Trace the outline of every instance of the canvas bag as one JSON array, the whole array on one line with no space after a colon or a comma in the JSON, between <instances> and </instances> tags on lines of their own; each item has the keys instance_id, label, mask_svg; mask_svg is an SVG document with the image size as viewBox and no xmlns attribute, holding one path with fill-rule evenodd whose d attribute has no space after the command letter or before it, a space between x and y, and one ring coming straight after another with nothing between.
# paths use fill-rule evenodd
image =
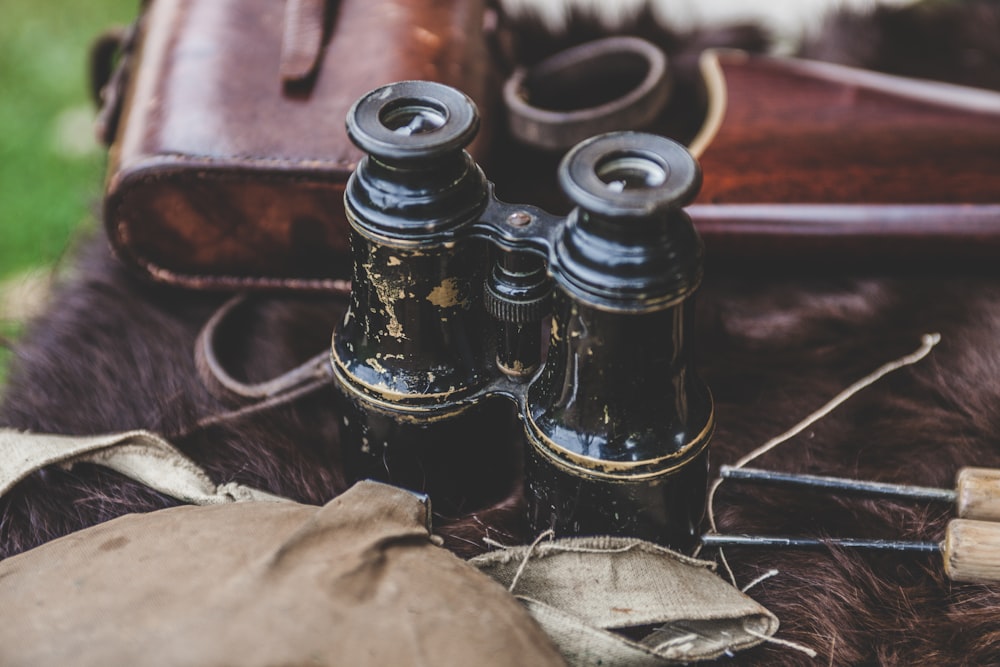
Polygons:
<instances>
[{"instance_id":1,"label":"canvas bag","mask_svg":"<svg viewBox=\"0 0 1000 667\"><path fill-rule=\"evenodd\" d=\"M362 482L322 508L287 502L257 502L178 507L142 515L129 515L59 539L0 563L0 604L9 612L0 626L0 664L7 666L79 665L213 666L318 665L563 665L558 653L523 608L503 588L430 540L427 507L415 494L373 482Z\"/></svg>"},{"instance_id":2,"label":"canvas bag","mask_svg":"<svg viewBox=\"0 0 1000 667\"><path fill-rule=\"evenodd\" d=\"M504 589L437 545L429 529L430 509L426 498L379 482L361 482L323 507L306 506L239 485L215 485L199 467L162 439L145 431L77 438L0 430L0 495L41 467L85 462L108 467L181 500L201 504L127 516L75 533L0 562L0 607L19 610L0 625L0 664L284 665L288 664L511 665L657 665L707 659L758 643L778 630L776 617L712 573L712 566L648 543L626 538L582 538L496 551L471 562L515 593L532 616ZM653 626L647 638L634 642L612 631L635 626Z\"/></svg>"}]
</instances>

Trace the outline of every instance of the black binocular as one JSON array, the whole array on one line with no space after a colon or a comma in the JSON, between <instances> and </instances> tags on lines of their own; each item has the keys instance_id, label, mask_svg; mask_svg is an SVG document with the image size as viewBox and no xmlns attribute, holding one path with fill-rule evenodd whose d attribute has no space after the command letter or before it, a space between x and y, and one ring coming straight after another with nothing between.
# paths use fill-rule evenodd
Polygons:
<instances>
[{"instance_id":1,"label":"black binocular","mask_svg":"<svg viewBox=\"0 0 1000 667\"><path fill-rule=\"evenodd\" d=\"M578 144L564 158L557 172L562 189L576 207L565 217L497 200L482 170L464 149L480 126L475 104L461 92L437 83L410 81L380 87L357 101L346 120L350 138L366 154L349 181L345 197L353 254L353 287L349 309L332 336L332 362L342 406L342 449L348 476L382 480L429 494L438 512L454 516L505 496L523 468L530 529L557 533L633 535L686 550L696 543L705 502L708 446L714 423L712 396L695 371L692 347L693 297L703 276L703 245L683 207L695 197L702 181L698 164L681 145L660 136L630 132L601 135Z\"/></svg>"}]
</instances>

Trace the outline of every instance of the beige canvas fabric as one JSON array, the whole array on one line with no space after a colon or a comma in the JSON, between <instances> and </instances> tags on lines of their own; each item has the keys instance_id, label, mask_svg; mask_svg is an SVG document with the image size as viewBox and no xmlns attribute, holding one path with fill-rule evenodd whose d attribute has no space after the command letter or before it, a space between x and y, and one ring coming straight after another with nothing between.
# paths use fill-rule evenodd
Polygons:
<instances>
[{"instance_id":1,"label":"beige canvas fabric","mask_svg":"<svg viewBox=\"0 0 1000 667\"><path fill-rule=\"evenodd\" d=\"M175 508L142 515L129 515L68 536L0 562L0 606L5 612L0 628L0 663L6 667L59 665L234 666L348 665L483 666L564 665L556 649L519 603L505 589L430 540L427 506L415 494L373 482L362 482L322 508L283 502L258 502Z\"/></svg>"},{"instance_id":2,"label":"beige canvas fabric","mask_svg":"<svg viewBox=\"0 0 1000 667\"><path fill-rule=\"evenodd\" d=\"M711 563L692 559L650 543L613 537L575 538L500 550L471 561L503 588L432 543L426 500L395 487L364 481L324 507L305 506L250 488L232 484L216 486L199 466L157 435L142 430L87 438L0 431L0 496L29 474L48 465L70 466L82 461L104 465L182 501L200 505L124 517L66 537L0 563L0 609L13 610L0 625L0 665L484 665L602 665L647 666L709 659L757 644L777 631L777 618L713 574ZM613 630L649 627L642 641L631 641ZM506 589L511 589L530 614L520 607Z\"/></svg>"},{"instance_id":3,"label":"beige canvas fabric","mask_svg":"<svg viewBox=\"0 0 1000 667\"><path fill-rule=\"evenodd\" d=\"M237 484L215 485L204 471L165 440L153 433L140 430L97 436L69 436L27 433L9 429L0 429L0 496L4 495L20 480L48 465L59 465L68 469L77 463L93 463L112 469L165 494L187 503L202 505L258 500L285 500L268 493Z\"/></svg>"},{"instance_id":4,"label":"beige canvas fabric","mask_svg":"<svg viewBox=\"0 0 1000 667\"><path fill-rule=\"evenodd\" d=\"M755 646L778 630L778 620L774 615L716 575L712 563L683 556L657 545L630 538L606 537L583 537L491 552L470 562L513 591L557 645L571 665L608 665L651 666L711 659L739 649ZM648 627L652 628L641 641L632 641L611 630Z\"/></svg>"}]
</instances>

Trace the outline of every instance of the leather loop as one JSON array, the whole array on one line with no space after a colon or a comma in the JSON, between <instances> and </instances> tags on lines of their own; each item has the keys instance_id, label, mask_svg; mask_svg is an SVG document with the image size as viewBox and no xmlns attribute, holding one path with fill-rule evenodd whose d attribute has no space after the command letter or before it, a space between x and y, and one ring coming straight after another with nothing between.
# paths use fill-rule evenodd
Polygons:
<instances>
[{"instance_id":1,"label":"leather loop","mask_svg":"<svg viewBox=\"0 0 1000 667\"><path fill-rule=\"evenodd\" d=\"M234 297L221 306L205 324L195 343L195 363L200 379L211 393L224 402L242 404L257 401L265 402L269 406L279 405L301 395L300 389L320 387L332 381L332 371L327 350L322 352L299 366L279 376L264 382L253 384L244 383L232 377L223 366L216 353L215 341L218 331L232 312L249 300L242 294Z\"/></svg>"},{"instance_id":2,"label":"leather loop","mask_svg":"<svg viewBox=\"0 0 1000 667\"><path fill-rule=\"evenodd\" d=\"M122 50L128 29L123 26L113 26L106 29L94 39L91 45L89 55L89 80L91 96L96 106L100 107L103 103L103 92L105 87L110 81L114 73L115 60Z\"/></svg>"},{"instance_id":3,"label":"leather loop","mask_svg":"<svg viewBox=\"0 0 1000 667\"><path fill-rule=\"evenodd\" d=\"M110 146L114 140L122 109L130 62L138 25L137 21L129 26L114 26L101 33L91 45L89 60L90 83L91 95L99 110L95 122L95 132L98 142Z\"/></svg>"},{"instance_id":4,"label":"leather loop","mask_svg":"<svg viewBox=\"0 0 1000 667\"><path fill-rule=\"evenodd\" d=\"M318 69L326 39L326 21L332 0L287 0L285 11L281 50L280 73L282 81L286 84L302 83L314 76Z\"/></svg>"},{"instance_id":5,"label":"leather loop","mask_svg":"<svg viewBox=\"0 0 1000 667\"><path fill-rule=\"evenodd\" d=\"M663 110L670 96L672 83L665 54L651 42L635 37L612 37L585 43L558 53L528 69L518 68L505 84L503 92L511 134L522 143L544 150L564 150L592 136L612 131L643 129L652 123ZM607 100L603 94L616 88L625 88Z\"/></svg>"}]
</instances>

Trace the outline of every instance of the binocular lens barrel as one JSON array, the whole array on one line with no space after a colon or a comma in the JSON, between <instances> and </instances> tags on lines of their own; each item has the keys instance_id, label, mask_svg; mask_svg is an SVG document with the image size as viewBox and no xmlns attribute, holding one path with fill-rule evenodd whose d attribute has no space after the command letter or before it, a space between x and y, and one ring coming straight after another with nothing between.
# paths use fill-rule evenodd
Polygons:
<instances>
[{"instance_id":1,"label":"binocular lens barrel","mask_svg":"<svg viewBox=\"0 0 1000 667\"><path fill-rule=\"evenodd\" d=\"M523 464L531 530L555 529L558 534L630 534L684 549L694 546L705 503L708 445L714 422L711 395L695 371L691 338L693 294L702 280L703 246L682 207L696 195L702 178L696 161L679 145L660 136L616 132L587 140L569 152L558 170L561 187L577 207L565 218L497 201L482 171L463 149L479 129L473 102L453 88L426 82L403 82L374 90L356 103L348 119L348 134L366 154L348 184L345 200L352 231L354 281L350 309L333 336L332 359L346 417L342 441L348 473L356 478L371 476L427 493L444 513L468 511L503 498ZM542 320L552 318L547 360L542 363Z\"/></svg>"},{"instance_id":2,"label":"binocular lens barrel","mask_svg":"<svg viewBox=\"0 0 1000 667\"><path fill-rule=\"evenodd\" d=\"M537 528L551 527L559 534L632 534L685 550L696 544L705 501L708 444L714 427L712 398L695 371L692 344L694 293L702 280L703 246L682 206L695 197L702 178L696 162L680 145L659 136L619 132L585 141L569 152L560 166L559 177L564 191L577 206L563 225L550 266L556 282L548 357L542 371L527 390L526 430L530 444L526 476L531 524Z\"/></svg>"}]
</instances>

